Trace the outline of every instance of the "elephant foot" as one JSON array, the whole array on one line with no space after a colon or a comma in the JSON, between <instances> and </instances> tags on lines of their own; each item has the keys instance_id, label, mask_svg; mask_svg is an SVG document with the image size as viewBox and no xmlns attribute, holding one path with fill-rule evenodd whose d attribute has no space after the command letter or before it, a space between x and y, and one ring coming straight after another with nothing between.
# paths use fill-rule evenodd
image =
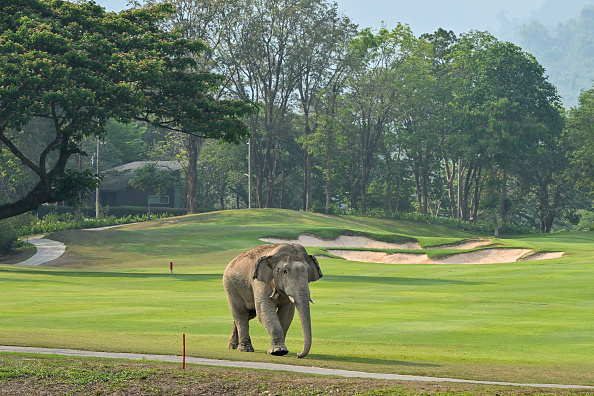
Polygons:
<instances>
[{"instance_id":1,"label":"elephant foot","mask_svg":"<svg viewBox=\"0 0 594 396\"><path fill-rule=\"evenodd\" d=\"M250 339L248 339L243 341L237 346L237 350L241 352L254 352L254 350Z\"/></svg>"},{"instance_id":2,"label":"elephant foot","mask_svg":"<svg viewBox=\"0 0 594 396\"><path fill-rule=\"evenodd\" d=\"M238 351L243 352L254 352L254 350L252 346L251 345L246 347L247 346L242 346L240 345L237 349Z\"/></svg>"},{"instance_id":3,"label":"elephant foot","mask_svg":"<svg viewBox=\"0 0 594 396\"><path fill-rule=\"evenodd\" d=\"M278 346L274 347L271 347L268 351L267 353L276 356L281 356L285 355L289 352L287 348L284 346Z\"/></svg>"}]
</instances>

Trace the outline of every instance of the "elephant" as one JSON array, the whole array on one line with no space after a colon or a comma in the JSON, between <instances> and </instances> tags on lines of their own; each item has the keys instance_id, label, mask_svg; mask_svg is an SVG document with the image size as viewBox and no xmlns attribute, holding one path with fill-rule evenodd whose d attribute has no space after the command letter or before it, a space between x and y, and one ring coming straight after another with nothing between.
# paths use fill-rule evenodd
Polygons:
<instances>
[{"instance_id":1,"label":"elephant","mask_svg":"<svg viewBox=\"0 0 594 396\"><path fill-rule=\"evenodd\" d=\"M246 352L254 352L249 333L249 321L257 316L271 337L271 346L267 353L278 356L286 355L289 351L285 345L286 335L297 309L302 328L304 347L297 357L302 358L309 353L312 341L310 309L309 303L312 302L308 283L320 279L322 274L318 261L314 256L308 255L304 247L298 244L265 244L244 252L230 262L224 271L223 283L234 322L228 348Z\"/></svg>"}]
</instances>

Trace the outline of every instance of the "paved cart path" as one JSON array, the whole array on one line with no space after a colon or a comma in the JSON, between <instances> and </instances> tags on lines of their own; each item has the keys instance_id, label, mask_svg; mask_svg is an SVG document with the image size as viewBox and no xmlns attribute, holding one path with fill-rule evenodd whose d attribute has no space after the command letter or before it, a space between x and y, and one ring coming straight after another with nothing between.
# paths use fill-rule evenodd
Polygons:
<instances>
[{"instance_id":1,"label":"paved cart path","mask_svg":"<svg viewBox=\"0 0 594 396\"><path fill-rule=\"evenodd\" d=\"M36 246L37 250L36 254L27 260L16 265L37 266L59 258L65 251L66 247L63 243L53 240L44 238L44 234L39 236L29 237L27 242Z\"/></svg>"},{"instance_id":2,"label":"paved cart path","mask_svg":"<svg viewBox=\"0 0 594 396\"><path fill-rule=\"evenodd\" d=\"M482 381L407 375L373 373L302 366L283 364L231 361L190 357L186 357L186 363L192 364L223 367L283 371L329 376L355 378L365 378L401 381L436 382L464 383L490 385L515 386L542 388L581 389L590 389L594 390L594 386L551 384L514 383L506 382ZM67 349L39 348L34 347L0 346L0 352L20 353L50 355L105 358L154 361L176 363L182 363L182 357L174 355L165 355L122 353L97 352Z\"/></svg>"},{"instance_id":3,"label":"paved cart path","mask_svg":"<svg viewBox=\"0 0 594 396\"><path fill-rule=\"evenodd\" d=\"M38 266L56 259L63 255L67 247L61 242L44 238L44 234L26 238L27 242L36 246L37 250L36 254L24 262L17 263L17 265L34 266ZM83 231L99 231L137 223L125 224L80 230Z\"/></svg>"}]
</instances>

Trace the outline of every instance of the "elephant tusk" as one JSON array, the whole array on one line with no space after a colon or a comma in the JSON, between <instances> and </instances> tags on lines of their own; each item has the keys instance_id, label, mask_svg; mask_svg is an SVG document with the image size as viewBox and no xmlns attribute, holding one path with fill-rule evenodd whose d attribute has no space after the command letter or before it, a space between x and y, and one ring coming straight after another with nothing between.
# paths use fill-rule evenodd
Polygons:
<instances>
[{"instance_id":1,"label":"elephant tusk","mask_svg":"<svg viewBox=\"0 0 594 396\"><path fill-rule=\"evenodd\" d=\"M295 299L291 296L288 296L291 302L294 303L295 303Z\"/></svg>"},{"instance_id":2,"label":"elephant tusk","mask_svg":"<svg viewBox=\"0 0 594 396\"><path fill-rule=\"evenodd\" d=\"M314 301L311 297L310 295L309 300L312 304L316 304L315 303Z\"/></svg>"},{"instance_id":3,"label":"elephant tusk","mask_svg":"<svg viewBox=\"0 0 594 396\"><path fill-rule=\"evenodd\" d=\"M278 299L279 295L279 294L276 289L277 288L273 287L273 291L271 295L270 294L270 298L275 300Z\"/></svg>"}]
</instances>

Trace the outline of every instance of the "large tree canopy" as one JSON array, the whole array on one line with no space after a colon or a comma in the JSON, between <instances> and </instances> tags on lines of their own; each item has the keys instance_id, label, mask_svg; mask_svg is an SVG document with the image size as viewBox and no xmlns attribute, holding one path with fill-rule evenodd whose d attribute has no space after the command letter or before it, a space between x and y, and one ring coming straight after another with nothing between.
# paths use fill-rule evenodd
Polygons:
<instances>
[{"instance_id":1,"label":"large tree canopy","mask_svg":"<svg viewBox=\"0 0 594 396\"><path fill-rule=\"evenodd\" d=\"M76 4L61 0L0 0L0 156L15 158L37 175L38 182L27 194L14 202L0 205L0 219L10 217L36 208L43 203L77 199L83 193L96 185L99 179L89 171L77 172L67 168L69 157L82 151L78 143L86 136L102 137L108 118L126 123L135 120L142 120L157 126L203 137L237 142L250 133L240 117L255 110L254 106L244 101L215 100L214 96L222 82L221 76L200 70L196 56L207 48L201 41L183 39L178 32L162 31L159 23L175 10L168 4L119 13L108 13L92 1ZM40 152L31 155L26 148L18 145L18 137L34 119L46 119L51 127L51 138Z\"/></svg>"}]
</instances>

